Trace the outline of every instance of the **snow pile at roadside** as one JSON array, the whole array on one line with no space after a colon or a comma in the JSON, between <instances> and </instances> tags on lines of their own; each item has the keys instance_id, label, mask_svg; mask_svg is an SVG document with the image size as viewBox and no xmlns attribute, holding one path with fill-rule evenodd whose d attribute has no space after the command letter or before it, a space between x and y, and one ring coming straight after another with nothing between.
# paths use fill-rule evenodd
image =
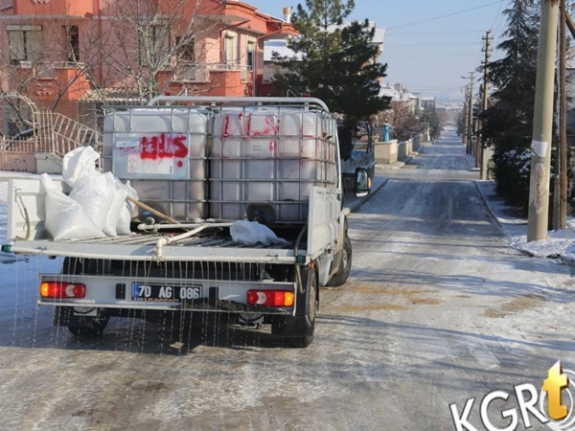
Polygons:
<instances>
[{"instance_id":1,"label":"snow pile at roadside","mask_svg":"<svg viewBox=\"0 0 575 431\"><path fill-rule=\"evenodd\" d=\"M511 246L526 253L535 257L545 257L562 258L569 261L575 261L575 232L572 227L572 220L570 225L567 229L558 231L552 231L548 233L548 239L539 241L527 242L527 235L514 236L510 236ZM528 229L525 224L525 231Z\"/></svg>"},{"instance_id":2,"label":"snow pile at roadside","mask_svg":"<svg viewBox=\"0 0 575 431\"><path fill-rule=\"evenodd\" d=\"M569 219L567 228L559 231L550 231L546 240L527 242L527 238L528 220L521 216L517 215L517 211L505 204L503 200L495 195L495 181L481 181L476 183L487 203L490 211L496 218L502 229L509 238L512 247L534 257L543 258L559 258L569 262L575 262L575 219Z\"/></svg>"}]
</instances>

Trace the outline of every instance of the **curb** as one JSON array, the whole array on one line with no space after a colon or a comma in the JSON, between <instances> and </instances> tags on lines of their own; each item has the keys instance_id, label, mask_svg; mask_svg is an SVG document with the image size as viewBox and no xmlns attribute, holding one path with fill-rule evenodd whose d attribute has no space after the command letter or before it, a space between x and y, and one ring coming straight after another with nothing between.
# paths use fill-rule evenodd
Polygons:
<instances>
[{"instance_id":1,"label":"curb","mask_svg":"<svg viewBox=\"0 0 575 431\"><path fill-rule=\"evenodd\" d=\"M487 200L483 194L478 184L477 180L473 181L473 182L481 198L491 217L505 234L506 237L508 237L507 233L505 232L503 224L500 221L490 206Z\"/></svg>"},{"instance_id":2,"label":"curb","mask_svg":"<svg viewBox=\"0 0 575 431\"><path fill-rule=\"evenodd\" d=\"M480 172L481 168L477 167L471 165L470 160L471 158L474 162L473 164L475 164L475 156L473 154L469 154L467 153L465 148L462 148L462 153L464 157L467 167L468 165L468 170L472 172Z\"/></svg>"},{"instance_id":3,"label":"curb","mask_svg":"<svg viewBox=\"0 0 575 431\"><path fill-rule=\"evenodd\" d=\"M392 164L382 163L376 163L375 167L380 169L381 170L397 170L402 168L407 164L413 160L413 157L409 157L407 158L402 160L398 160L398 161Z\"/></svg>"}]
</instances>

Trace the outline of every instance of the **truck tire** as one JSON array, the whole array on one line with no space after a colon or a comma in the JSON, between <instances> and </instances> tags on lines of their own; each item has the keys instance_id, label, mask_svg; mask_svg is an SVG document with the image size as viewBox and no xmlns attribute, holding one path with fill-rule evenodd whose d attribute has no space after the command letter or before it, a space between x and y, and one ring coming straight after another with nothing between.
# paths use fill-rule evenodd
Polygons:
<instances>
[{"instance_id":1,"label":"truck tire","mask_svg":"<svg viewBox=\"0 0 575 431\"><path fill-rule=\"evenodd\" d=\"M103 314L96 317L89 316L84 317L80 316L73 316L72 323L67 324L69 332L78 337L85 338L101 338L110 318L104 313L98 313Z\"/></svg>"},{"instance_id":2,"label":"truck tire","mask_svg":"<svg viewBox=\"0 0 575 431\"><path fill-rule=\"evenodd\" d=\"M53 322L55 326L67 326L69 332L76 336L84 338L101 338L109 320L109 317L105 310L98 310L98 316L78 316L74 314L73 307L65 306L56 306L54 312Z\"/></svg>"},{"instance_id":3,"label":"truck tire","mask_svg":"<svg viewBox=\"0 0 575 431\"><path fill-rule=\"evenodd\" d=\"M339 265L337 271L328 282L327 286L333 287L337 287L341 286L345 284L349 276L351 270L352 262L352 246L351 241L349 237L346 232L344 239L344 242L342 250L342 254Z\"/></svg>"},{"instance_id":4,"label":"truck tire","mask_svg":"<svg viewBox=\"0 0 575 431\"><path fill-rule=\"evenodd\" d=\"M275 317L272 323L272 334L283 337L284 344L288 347L297 348L306 348L312 343L314 334L316 313L318 302L318 290L317 277L314 269L308 268L302 271L302 284L306 287L303 294L297 292L297 308L295 316L285 316Z\"/></svg>"}]
</instances>

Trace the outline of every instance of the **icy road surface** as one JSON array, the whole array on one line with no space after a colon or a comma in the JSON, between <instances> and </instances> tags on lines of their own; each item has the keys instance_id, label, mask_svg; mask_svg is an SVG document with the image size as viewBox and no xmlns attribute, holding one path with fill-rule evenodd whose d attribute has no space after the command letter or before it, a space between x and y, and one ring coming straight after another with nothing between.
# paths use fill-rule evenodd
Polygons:
<instances>
[{"instance_id":1,"label":"icy road surface","mask_svg":"<svg viewBox=\"0 0 575 431\"><path fill-rule=\"evenodd\" d=\"M163 327L126 319L114 319L102 341L80 342L65 330L52 327L50 310L36 307L37 272L58 271L61 262L39 259L0 264L0 430L136 430L140 431L177 430L455 430L448 405L455 402L460 412L467 398L477 397L468 421L483 430L478 413L481 398L494 389L512 392L514 384L531 383L540 388L548 369L559 359L566 368L575 369L573 318L575 298L570 268L554 261L529 258L508 247L508 241L491 219L473 181L478 174L469 170L463 147L453 133L442 141L428 147L401 171L382 170L379 174L393 177L360 211L350 216L350 233L354 247L352 276L343 288L323 289L314 343L306 350L289 350L275 346L266 334L251 335L220 325L198 337L187 337L180 351L169 346L174 340L167 324ZM512 396L507 403L496 401L497 411L517 406ZM0 205L0 230L5 228L5 202ZM493 423L509 424L493 415ZM535 421L533 429L549 429Z\"/></svg>"}]
</instances>

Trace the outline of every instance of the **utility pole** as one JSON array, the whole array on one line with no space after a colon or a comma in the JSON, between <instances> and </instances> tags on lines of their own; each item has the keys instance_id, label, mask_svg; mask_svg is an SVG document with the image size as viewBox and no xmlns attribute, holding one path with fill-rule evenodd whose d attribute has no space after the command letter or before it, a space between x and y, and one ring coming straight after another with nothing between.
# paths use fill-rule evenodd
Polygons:
<instances>
[{"instance_id":1,"label":"utility pole","mask_svg":"<svg viewBox=\"0 0 575 431\"><path fill-rule=\"evenodd\" d=\"M469 87L470 86L466 85L465 90L464 104L463 108L464 116L464 124L463 139L463 143L466 144L466 148L469 148L468 139L468 108L467 103L468 105L468 99Z\"/></svg>"},{"instance_id":2,"label":"utility pole","mask_svg":"<svg viewBox=\"0 0 575 431\"><path fill-rule=\"evenodd\" d=\"M467 153L470 154L472 153L473 138L473 98L474 76L474 72L470 72L470 78L468 104L468 110L467 117L468 123L467 128L468 134L467 149Z\"/></svg>"},{"instance_id":3,"label":"utility pole","mask_svg":"<svg viewBox=\"0 0 575 431\"><path fill-rule=\"evenodd\" d=\"M567 142L567 82L566 75L567 29L567 21L566 0L560 0L560 88L560 149L559 154L560 170L560 204L559 206L558 229L566 229L567 201L568 190L567 171L567 161L568 157Z\"/></svg>"},{"instance_id":4,"label":"utility pole","mask_svg":"<svg viewBox=\"0 0 575 431\"><path fill-rule=\"evenodd\" d=\"M536 88L534 112L533 140L531 146L532 154L530 180L528 230L527 241L533 241L547 239L548 223L549 197L550 155L551 151L550 144L552 137L553 109L555 62L557 47L557 35L558 5L556 0L542 0L541 5L541 21L539 39Z\"/></svg>"},{"instance_id":5,"label":"utility pole","mask_svg":"<svg viewBox=\"0 0 575 431\"><path fill-rule=\"evenodd\" d=\"M485 49L484 47L485 57L483 67L483 80L482 103L482 112L486 111L488 107L488 64L490 63L491 45L491 31L487 31L486 35L484 39L485 43ZM482 120L481 141L479 150L480 170L480 180L487 180L487 166L488 162L486 159L486 140L484 130L485 125Z\"/></svg>"}]
</instances>

